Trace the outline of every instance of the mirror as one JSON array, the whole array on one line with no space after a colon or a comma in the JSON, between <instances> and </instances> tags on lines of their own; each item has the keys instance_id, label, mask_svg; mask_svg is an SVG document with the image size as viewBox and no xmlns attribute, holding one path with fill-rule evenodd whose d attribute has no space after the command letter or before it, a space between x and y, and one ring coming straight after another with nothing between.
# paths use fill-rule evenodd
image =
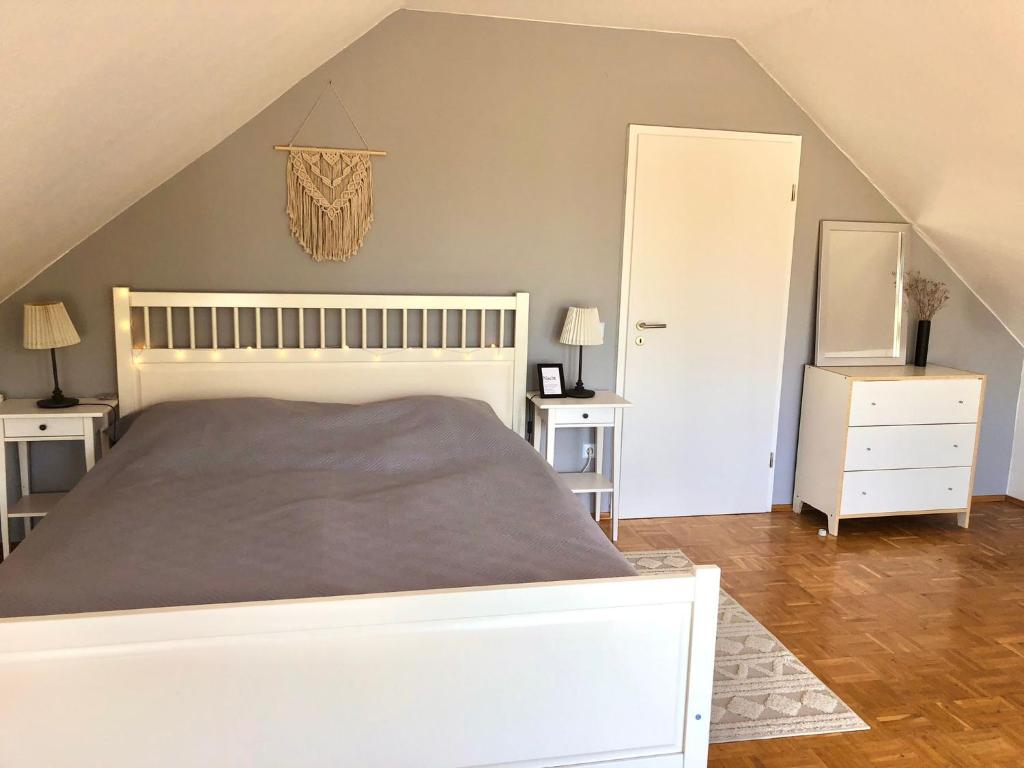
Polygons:
<instances>
[{"instance_id":1,"label":"mirror","mask_svg":"<svg viewBox=\"0 0 1024 768\"><path fill-rule=\"evenodd\" d=\"M822 225L819 255L818 301L815 363L820 366L905 365L906 316L903 310L903 273L909 225L902 224L826 221Z\"/></svg>"}]
</instances>

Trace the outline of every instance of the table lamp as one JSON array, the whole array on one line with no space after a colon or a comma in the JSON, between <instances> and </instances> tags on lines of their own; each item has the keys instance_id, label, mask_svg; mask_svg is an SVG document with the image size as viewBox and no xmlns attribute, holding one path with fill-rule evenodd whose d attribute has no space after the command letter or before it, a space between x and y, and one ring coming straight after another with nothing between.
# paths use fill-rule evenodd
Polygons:
<instances>
[{"instance_id":1,"label":"table lamp","mask_svg":"<svg viewBox=\"0 0 1024 768\"><path fill-rule=\"evenodd\" d=\"M78 399L64 396L59 386L55 349L79 344L81 340L71 320L63 303L58 301L31 303L24 305L24 330L23 345L25 349L50 349L54 386L52 397L36 402L38 407L51 409L71 407L78 404Z\"/></svg>"},{"instance_id":2,"label":"table lamp","mask_svg":"<svg viewBox=\"0 0 1024 768\"><path fill-rule=\"evenodd\" d=\"M579 346L579 356L578 377L575 387L564 394L568 397L581 398L591 398L595 396L595 391L584 388L582 376L583 346L598 345L603 344L604 324L600 320L598 309L594 307L569 307L560 337L560 343Z\"/></svg>"}]
</instances>

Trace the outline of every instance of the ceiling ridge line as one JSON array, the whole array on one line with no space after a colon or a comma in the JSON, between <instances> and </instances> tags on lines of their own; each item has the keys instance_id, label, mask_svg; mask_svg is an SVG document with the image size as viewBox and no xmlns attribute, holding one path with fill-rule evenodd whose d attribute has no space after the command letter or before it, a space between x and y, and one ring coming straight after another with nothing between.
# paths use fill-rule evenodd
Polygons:
<instances>
[{"instance_id":1,"label":"ceiling ridge line","mask_svg":"<svg viewBox=\"0 0 1024 768\"><path fill-rule=\"evenodd\" d=\"M790 99L868 182L895 210L922 240L969 291L997 321L1020 347L1024 348L1024 341L1015 333L992 307L950 262L944 252L904 209L888 195L846 150L804 106L746 45L740 38L733 38L741 48L757 65Z\"/></svg>"},{"instance_id":2,"label":"ceiling ridge line","mask_svg":"<svg viewBox=\"0 0 1024 768\"><path fill-rule=\"evenodd\" d=\"M516 16L487 13L474 13L463 11L442 10L434 8L423 8L404 0L399 8L420 13L428 13L474 17L479 18L490 18L509 21L518 21L542 24L549 24L590 28L689 36L738 41L734 36L695 32L686 32L675 30L650 27L625 26L535 18L527 16Z\"/></svg>"}]
</instances>

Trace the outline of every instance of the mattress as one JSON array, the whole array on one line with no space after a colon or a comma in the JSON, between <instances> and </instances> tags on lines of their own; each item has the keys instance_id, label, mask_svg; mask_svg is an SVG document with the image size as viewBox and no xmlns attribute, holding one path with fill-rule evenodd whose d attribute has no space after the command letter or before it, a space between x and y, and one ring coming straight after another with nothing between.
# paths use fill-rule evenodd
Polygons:
<instances>
[{"instance_id":1,"label":"mattress","mask_svg":"<svg viewBox=\"0 0 1024 768\"><path fill-rule=\"evenodd\" d=\"M411 397L357 406L258 399L210 400L159 404L138 415L129 431L0 567L0 616L37 615L624 576L634 572L550 467L526 442L506 428L484 402L444 397Z\"/></svg>"}]
</instances>

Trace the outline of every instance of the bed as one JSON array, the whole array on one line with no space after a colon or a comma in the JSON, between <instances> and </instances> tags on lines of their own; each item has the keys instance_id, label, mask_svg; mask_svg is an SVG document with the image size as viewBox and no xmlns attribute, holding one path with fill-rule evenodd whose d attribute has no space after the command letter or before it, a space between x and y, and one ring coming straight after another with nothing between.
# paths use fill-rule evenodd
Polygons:
<instances>
[{"instance_id":1,"label":"bed","mask_svg":"<svg viewBox=\"0 0 1024 768\"><path fill-rule=\"evenodd\" d=\"M125 436L0 569L0 716L17 737L0 743L0 765L263 766L698 766L706 763L718 578L715 567L698 567L692 575L637 577L543 460L522 439L528 297L403 297L258 294L141 293L113 290L119 401L133 423Z\"/></svg>"}]
</instances>

